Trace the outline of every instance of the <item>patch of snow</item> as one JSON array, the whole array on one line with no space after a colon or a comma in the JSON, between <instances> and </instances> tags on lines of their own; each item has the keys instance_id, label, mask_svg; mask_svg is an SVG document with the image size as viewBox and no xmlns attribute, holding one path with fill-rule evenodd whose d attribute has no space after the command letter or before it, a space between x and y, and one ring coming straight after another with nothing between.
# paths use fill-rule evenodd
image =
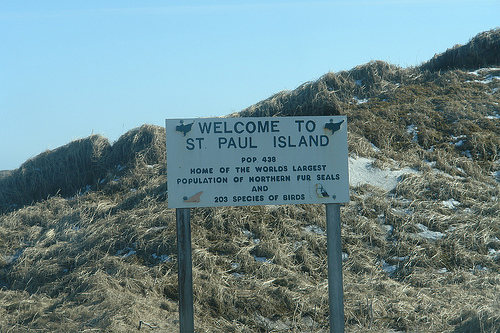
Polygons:
<instances>
[{"instance_id":1,"label":"patch of snow","mask_svg":"<svg viewBox=\"0 0 500 333\"><path fill-rule=\"evenodd\" d=\"M438 240L444 237L446 235L443 233L429 230L425 225L419 223L419 224L416 225L419 230L422 231L417 235L419 236L426 239L433 240Z\"/></svg>"},{"instance_id":2,"label":"patch of snow","mask_svg":"<svg viewBox=\"0 0 500 333\"><path fill-rule=\"evenodd\" d=\"M24 251L24 249L18 249L15 254L8 256L4 256L5 263L8 265L10 265L12 264L20 258Z\"/></svg>"},{"instance_id":3,"label":"patch of snow","mask_svg":"<svg viewBox=\"0 0 500 333\"><path fill-rule=\"evenodd\" d=\"M381 226L384 231L386 232L387 236L391 236L393 232L393 226L384 224L384 225Z\"/></svg>"},{"instance_id":4,"label":"patch of snow","mask_svg":"<svg viewBox=\"0 0 500 333\"><path fill-rule=\"evenodd\" d=\"M418 142L418 132L417 127L413 124L408 126L407 127L407 133L412 136L412 141L414 142Z\"/></svg>"},{"instance_id":5,"label":"patch of snow","mask_svg":"<svg viewBox=\"0 0 500 333\"><path fill-rule=\"evenodd\" d=\"M447 273L448 272L447 268L443 267L445 268L442 268L436 271L436 273L441 274Z\"/></svg>"},{"instance_id":6,"label":"patch of snow","mask_svg":"<svg viewBox=\"0 0 500 333\"><path fill-rule=\"evenodd\" d=\"M436 161L431 161L433 162L426 160L424 160L424 163L428 165L429 167L434 168L436 167L437 163Z\"/></svg>"},{"instance_id":7,"label":"patch of snow","mask_svg":"<svg viewBox=\"0 0 500 333\"><path fill-rule=\"evenodd\" d=\"M250 239L252 239L252 242L255 244L259 244L261 242L260 239L256 238L254 238L255 236L255 234L250 231L246 229L240 229L244 235L245 236Z\"/></svg>"},{"instance_id":8,"label":"patch of snow","mask_svg":"<svg viewBox=\"0 0 500 333\"><path fill-rule=\"evenodd\" d=\"M309 233L314 233L318 235L325 235L325 231L320 227L316 225L310 225L302 228Z\"/></svg>"},{"instance_id":9,"label":"patch of snow","mask_svg":"<svg viewBox=\"0 0 500 333\"><path fill-rule=\"evenodd\" d=\"M394 273L397 269L397 265L391 265L389 264L384 260L382 258L381 262L382 270L388 274L390 275L390 274Z\"/></svg>"},{"instance_id":10,"label":"patch of snow","mask_svg":"<svg viewBox=\"0 0 500 333\"><path fill-rule=\"evenodd\" d=\"M357 105L363 104L369 101L370 100L365 98L361 99L356 96L353 97L353 98L356 102Z\"/></svg>"},{"instance_id":11,"label":"patch of snow","mask_svg":"<svg viewBox=\"0 0 500 333\"><path fill-rule=\"evenodd\" d=\"M231 263L231 269L238 269L240 268L240 264L238 263Z\"/></svg>"},{"instance_id":12,"label":"patch of snow","mask_svg":"<svg viewBox=\"0 0 500 333\"><path fill-rule=\"evenodd\" d=\"M462 152L462 154L469 158L473 158L472 157L470 150L466 150Z\"/></svg>"},{"instance_id":13,"label":"patch of snow","mask_svg":"<svg viewBox=\"0 0 500 333\"><path fill-rule=\"evenodd\" d=\"M458 147L459 147L465 144L467 137L466 135L462 135L458 136L452 136L451 138L454 142L450 143Z\"/></svg>"},{"instance_id":14,"label":"patch of snow","mask_svg":"<svg viewBox=\"0 0 500 333\"><path fill-rule=\"evenodd\" d=\"M241 229L242 232L246 237L250 238L254 237L254 234L250 231L246 229Z\"/></svg>"},{"instance_id":15,"label":"patch of snow","mask_svg":"<svg viewBox=\"0 0 500 333\"><path fill-rule=\"evenodd\" d=\"M81 189L79 193L78 192L77 196L82 196L86 194L91 191L91 185L86 185L85 187Z\"/></svg>"},{"instance_id":16,"label":"patch of snow","mask_svg":"<svg viewBox=\"0 0 500 333\"><path fill-rule=\"evenodd\" d=\"M500 119L500 115L497 113L496 113L492 116L487 116L484 118L489 119Z\"/></svg>"},{"instance_id":17,"label":"patch of snow","mask_svg":"<svg viewBox=\"0 0 500 333\"><path fill-rule=\"evenodd\" d=\"M380 152L380 150L377 146L372 143L370 143L372 148L375 152Z\"/></svg>"},{"instance_id":18,"label":"patch of snow","mask_svg":"<svg viewBox=\"0 0 500 333\"><path fill-rule=\"evenodd\" d=\"M441 202L441 204L450 209L454 209L461 204L460 203L460 202L452 198L451 199L444 201Z\"/></svg>"},{"instance_id":19,"label":"patch of snow","mask_svg":"<svg viewBox=\"0 0 500 333\"><path fill-rule=\"evenodd\" d=\"M489 74L482 80L475 80L475 82L478 82L484 84L488 84L494 81L495 80L500 80L500 76Z\"/></svg>"},{"instance_id":20,"label":"patch of snow","mask_svg":"<svg viewBox=\"0 0 500 333\"><path fill-rule=\"evenodd\" d=\"M383 259L382 260L378 262L380 264L383 271L390 275L394 273L398 268L398 265L392 265L388 263ZM398 262L404 261L409 259L408 255L403 257L391 257L390 260L395 261L400 261Z\"/></svg>"},{"instance_id":21,"label":"patch of snow","mask_svg":"<svg viewBox=\"0 0 500 333\"><path fill-rule=\"evenodd\" d=\"M349 157L349 184L352 186L358 186L364 184L369 184L373 186L381 188L385 190L390 191L396 187L401 176L408 173L417 173L416 170L409 168L405 168L398 170L383 170L372 166L375 160L373 159L362 157L355 158L353 157Z\"/></svg>"},{"instance_id":22,"label":"patch of snow","mask_svg":"<svg viewBox=\"0 0 500 333\"><path fill-rule=\"evenodd\" d=\"M151 232L156 232L169 228L166 226L161 226L159 227L155 227L149 228L146 232L146 233Z\"/></svg>"},{"instance_id":23,"label":"patch of snow","mask_svg":"<svg viewBox=\"0 0 500 333\"><path fill-rule=\"evenodd\" d=\"M126 258L131 256L137 253L136 252L136 251L128 247L127 248L120 250L117 252L116 256L121 256L122 258Z\"/></svg>"},{"instance_id":24,"label":"patch of snow","mask_svg":"<svg viewBox=\"0 0 500 333\"><path fill-rule=\"evenodd\" d=\"M158 260L162 263L163 263L167 262L171 260L169 256L167 255L159 255L159 256L155 253L154 253L151 255L153 259Z\"/></svg>"},{"instance_id":25,"label":"patch of snow","mask_svg":"<svg viewBox=\"0 0 500 333\"><path fill-rule=\"evenodd\" d=\"M347 261L349 257L349 255L347 253L343 252L342 253L342 261Z\"/></svg>"},{"instance_id":26,"label":"patch of snow","mask_svg":"<svg viewBox=\"0 0 500 333\"><path fill-rule=\"evenodd\" d=\"M292 245L294 253L296 251L303 246L307 246L308 244L309 243L305 240L301 240L303 241L295 241Z\"/></svg>"},{"instance_id":27,"label":"patch of snow","mask_svg":"<svg viewBox=\"0 0 500 333\"><path fill-rule=\"evenodd\" d=\"M263 263L267 263L271 264L273 263L272 260L269 259L265 257L259 257L255 255L253 255L253 256L255 260L255 261Z\"/></svg>"},{"instance_id":28,"label":"patch of snow","mask_svg":"<svg viewBox=\"0 0 500 333\"><path fill-rule=\"evenodd\" d=\"M469 71L468 74L473 74L478 76L486 74L493 71L499 71L500 69L500 68L495 67L487 68L489 67L484 67L479 69L478 69L474 71Z\"/></svg>"},{"instance_id":29,"label":"patch of snow","mask_svg":"<svg viewBox=\"0 0 500 333\"><path fill-rule=\"evenodd\" d=\"M288 331L290 328L290 326L286 324L281 320L279 319L275 321L258 314L255 319L256 322L265 327L267 332L279 332Z\"/></svg>"},{"instance_id":30,"label":"patch of snow","mask_svg":"<svg viewBox=\"0 0 500 333\"><path fill-rule=\"evenodd\" d=\"M492 248L488 248L488 256L492 258L493 259L497 259L500 255L500 250L496 250Z\"/></svg>"},{"instance_id":31,"label":"patch of snow","mask_svg":"<svg viewBox=\"0 0 500 333\"><path fill-rule=\"evenodd\" d=\"M495 170L497 171L492 171L491 174L495 179L496 177L496 180L500 182L500 170ZM495 161L495 164L500 165L500 160L496 160L498 161Z\"/></svg>"},{"instance_id":32,"label":"patch of snow","mask_svg":"<svg viewBox=\"0 0 500 333\"><path fill-rule=\"evenodd\" d=\"M131 250L130 251L122 256L122 258L126 258L131 256L137 253L135 252L137 251Z\"/></svg>"},{"instance_id":33,"label":"patch of snow","mask_svg":"<svg viewBox=\"0 0 500 333\"><path fill-rule=\"evenodd\" d=\"M355 80L355 84L359 86L362 86L362 81L364 80L361 79L359 80Z\"/></svg>"},{"instance_id":34,"label":"patch of snow","mask_svg":"<svg viewBox=\"0 0 500 333\"><path fill-rule=\"evenodd\" d=\"M413 215L413 211L412 211L408 209L396 208L392 208L391 210L394 214L395 215L400 217L409 216Z\"/></svg>"},{"instance_id":35,"label":"patch of snow","mask_svg":"<svg viewBox=\"0 0 500 333\"><path fill-rule=\"evenodd\" d=\"M473 267L475 268L469 270L473 271L484 272L488 271L488 268L483 266L479 264Z\"/></svg>"}]
</instances>

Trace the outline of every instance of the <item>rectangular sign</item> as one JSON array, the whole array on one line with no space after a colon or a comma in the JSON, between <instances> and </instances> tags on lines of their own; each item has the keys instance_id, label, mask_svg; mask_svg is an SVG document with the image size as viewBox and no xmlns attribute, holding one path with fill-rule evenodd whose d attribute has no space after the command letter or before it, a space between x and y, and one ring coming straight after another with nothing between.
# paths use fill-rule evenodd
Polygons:
<instances>
[{"instance_id":1,"label":"rectangular sign","mask_svg":"<svg viewBox=\"0 0 500 333\"><path fill-rule=\"evenodd\" d=\"M330 203L347 203L349 199L348 155L347 142L347 120L345 116L318 116L310 117L208 118L174 119L166 119L168 208L177 208L229 206Z\"/></svg>"}]
</instances>

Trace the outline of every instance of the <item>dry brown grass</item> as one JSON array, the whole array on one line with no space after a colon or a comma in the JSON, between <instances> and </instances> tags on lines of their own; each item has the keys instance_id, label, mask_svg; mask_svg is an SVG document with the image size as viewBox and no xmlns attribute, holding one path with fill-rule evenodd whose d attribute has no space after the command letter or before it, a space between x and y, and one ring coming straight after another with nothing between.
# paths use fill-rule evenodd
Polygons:
<instances>
[{"instance_id":1,"label":"dry brown grass","mask_svg":"<svg viewBox=\"0 0 500 333\"><path fill-rule=\"evenodd\" d=\"M68 195L72 194L89 184L94 184L106 170L106 166L101 162L111 148L107 139L98 135L93 135L87 138L74 141L64 146L51 151L46 151L22 164L20 168L12 171L9 175L0 179L0 212L14 205L20 206L43 199L55 194Z\"/></svg>"},{"instance_id":2,"label":"dry brown grass","mask_svg":"<svg viewBox=\"0 0 500 333\"><path fill-rule=\"evenodd\" d=\"M443 53L437 54L429 61L423 64L422 68L436 71L440 70L457 69L475 69L483 67L492 67L500 64L500 28L488 30L477 35L473 38L465 45L457 45Z\"/></svg>"},{"instance_id":3,"label":"dry brown grass","mask_svg":"<svg viewBox=\"0 0 500 333\"><path fill-rule=\"evenodd\" d=\"M375 61L346 72L330 73L291 92L282 92L233 116L261 116L347 114L349 122L348 146L350 155L375 158L374 167L413 167L417 172L403 176L395 189L389 192L366 184L351 188L351 202L341 208L346 332L500 332L500 186L493 173L498 172L500 80L484 81L493 71L485 69L475 74L459 70L434 72L414 68L406 69ZM41 154L0 179L0 205L4 211L0 216L0 332L134 332L139 331L170 332L178 331L175 211L167 208L164 128L146 124L125 134L111 146L103 137L93 136ZM195 323L197 332L328 332L327 266L324 207L320 205L291 205L192 209L192 227ZM69 170L77 170L73 178Z\"/></svg>"}]
</instances>

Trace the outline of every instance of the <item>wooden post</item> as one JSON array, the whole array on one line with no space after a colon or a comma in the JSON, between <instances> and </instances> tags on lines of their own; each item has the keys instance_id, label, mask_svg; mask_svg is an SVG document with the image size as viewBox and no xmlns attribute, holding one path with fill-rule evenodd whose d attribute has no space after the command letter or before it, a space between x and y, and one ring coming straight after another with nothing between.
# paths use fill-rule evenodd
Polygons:
<instances>
[{"instance_id":1,"label":"wooden post","mask_svg":"<svg viewBox=\"0 0 500 333\"><path fill-rule=\"evenodd\" d=\"M178 279L179 301L179 317L180 333L194 333L193 299L193 290L191 240L190 213L190 208L178 208L176 211L177 233L178 263Z\"/></svg>"},{"instance_id":2,"label":"wooden post","mask_svg":"<svg viewBox=\"0 0 500 333\"><path fill-rule=\"evenodd\" d=\"M330 332L333 333L343 333L345 324L344 319L343 289L342 266L341 224L340 213L340 204L326 204L327 245L328 265L328 280L329 302L329 310Z\"/></svg>"}]
</instances>

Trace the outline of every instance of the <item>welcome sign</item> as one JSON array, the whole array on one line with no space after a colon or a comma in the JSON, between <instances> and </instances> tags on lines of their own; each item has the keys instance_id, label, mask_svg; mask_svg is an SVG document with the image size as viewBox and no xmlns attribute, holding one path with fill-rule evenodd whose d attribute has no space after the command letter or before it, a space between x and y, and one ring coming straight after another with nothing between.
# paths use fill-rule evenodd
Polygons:
<instances>
[{"instance_id":1,"label":"welcome sign","mask_svg":"<svg viewBox=\"0 0 500 333\"><path fill-rule=\"evenodd\" d=\"M347 120L345 116L323 116L317 117L210 118L166 119L167 174L168 202L169 208L182 208L228 206L326 203L345 203L349 201L349 189L347 135Z\"/></svg>"}]
</instances>

